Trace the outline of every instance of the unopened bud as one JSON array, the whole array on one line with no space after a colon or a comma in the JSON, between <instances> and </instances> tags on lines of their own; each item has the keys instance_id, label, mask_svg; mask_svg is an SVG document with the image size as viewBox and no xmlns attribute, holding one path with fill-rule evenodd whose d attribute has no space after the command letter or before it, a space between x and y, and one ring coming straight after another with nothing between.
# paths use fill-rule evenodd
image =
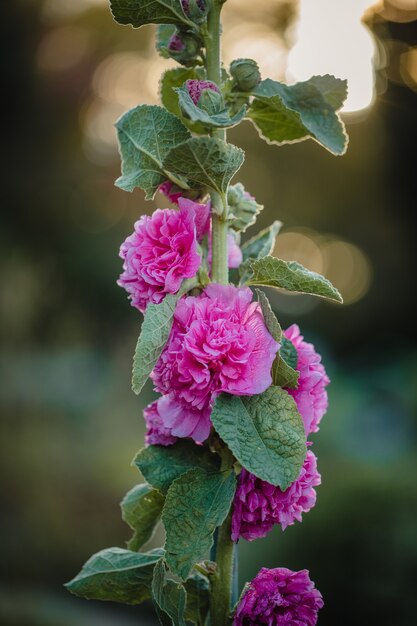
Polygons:
<instances>
[{"instance_id":1,"label":"unopened bud","mask_svg":"<svg viewBox=\"0 0 417 626\"><path fill-rule=\"evenodd\" d=\"M170 38L167 48L169 56L171 57L183 65L188 66L194 65L201 49L202 43L198 36L191 32L178 30Z\"/></svg>"},{"instance_id":2,"label":"unopened bud","mask_svg":"<svg viewBox=\"0 0 417 626\"><path fill-rule=\"evenodd\" d=\"M203 20L207 13L207 2L204 0L181 0L181 4L184 12L189 18L197 23Z\"/></svg>"},{"instance_id":3,"label":"unopened bud","mask_svg":"<svg viewBox=\"0 0 417 626\"><path fill-rule=\"evenodd\" d=\"M230 73L234 80L235 85L240 91L247 92L251 91L257 86L261 79L259 68L256 62L250 59L237 59L230 64Z\"/></svg>"},{"instance_id":4,"label":"unopened bud","mask_svg":"<svg viewBox=\"0 0 417 626\"><path fill-rule=\"evenodd\" d=\"M199 104L200 96L204 90L211 90L219 94L219 90L216 84L210 81L204 80L198 80L190 79L186 81L186 87L190 96L196 106Z\"/></svg>"},{"instance_id":5,"label":"unopened bud","mask_svg":"<svg viewBox=\"0 0 417 626\"><path fill-rule=\"evenodd\" d=\"M258 214L263 209L262 205L258 204L253 196L247 192L241 183L236 183L238 184L229 187L227 198L231 217L230 226L233 230L240 231L244 231L250 226L255 223Z\"/></svg>"}]
</instances>

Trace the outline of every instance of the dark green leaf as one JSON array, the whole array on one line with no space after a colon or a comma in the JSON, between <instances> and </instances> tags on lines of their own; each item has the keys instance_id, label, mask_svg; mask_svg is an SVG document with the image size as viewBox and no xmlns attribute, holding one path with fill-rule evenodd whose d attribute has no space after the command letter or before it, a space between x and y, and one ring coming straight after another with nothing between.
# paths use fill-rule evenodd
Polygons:
<instances>
[{"instance_id":1,"label":"dark green leaf","mask_svg":"<svg viewBox=\"0 0 417 626\"><path fill-rule=\"evenodd\" d=\"M276 238L282 226L282 222L278 221L274 221L272 225L261 231L247 241L241 246L243 258L243 260L263 258L264 257L271 254L274 248Z\"/></svg>"},{"instance_id":2,"label":"dark green leaf","mask_svg":"<svg viewBox=\"0 0 417 626\"><path fill-rule=\"evenodd\" d=\"M209 583L206 577L197 572L193 572L186 582L184 584L187 594L186 619L198 625L205 623L209 608Z\"/></svg>"},{"instance_id":3,"label":"dark green leaf","mask_svg":"<svg viewBox=\"0 0 417 626\"><path fill-rule=\"evenodd\" d=\"M323 95L318 86L317 76L313 81L308 81L287 85L268 79L261 82L253 92L254 98L248 116L254 123L263 138L269 142L280 144L304 140L311 137L335 155L345 154L348 138L342 121L330 103L337 99L334 95L327 93Z\"/></svg>"},{"instance_id":4,"label":"dark green leaf","mask_svg":"<svg viewBox=\"0 0 417 626\"><path fill-rule=\"evenodd\" d=\"M164 493L166 493L172 482L177 478L191 469L200 467L210 471L215 471L218 467L218 457L210 452L206 447L196 445L193 441L183 439L170 446L149 446L140 451L134 460L134 463L141 472L145 479L155 488Z\"/></svg>"},{"instance_id":5,"label":"dark green leaf","mask_svg":"<svg viewBox=\"0 0 417 626\"><path fill-rule=\"evenodd\" d=\"M293 343L284 336L283 335L281 343L280 355L289 366L294 369L297 367L298 356L297 351Z\"/></svg>"},{"instance_id":6,"label":"dark green leaf","mask_svg":"<svg viewBox=\"0 0 417 626\"><path fill-rule=\"evenodd\" d=\"M184 86L175 90L178 96L179 107L183 115L193 122L201 123L204 127L211 128L226 128L235 126L244 118L246 111L245 105L235 115L231 117L227 109L223 106L222 110L218 112L208 112L199 106L195 105L189 93L187 88ZM206 93L214 94L213 99L216 95L218 99L221 98L220 94L208 89L201 94L199 103Z\"/></svg>"},{"instance_id":7,"label":"dark green leaf","mask_svg":"<svg viewBox=\"0 0 417 626\"><path fill-rule=\"evenodd\" d=\"M161 303L157 304L150 303L146 309L134 356L132 376L132 388L135 393L139 394L158 360L167 341L171 330L176 303L181 292L177 294L168 294Z\"/></svg>"},{"instance_id":8,"label":"dark green leaf","mask_svg":"<svg viewBox=\"0 0 417 626\"><path fill-rule=\"evenodd\" d=\"M116 185L126 191L133 191L134 187L139 187L145 191L147 199L152 199L159 185L169 178L169 172L164 171L163 161L171 149L185 141L190 137L190 133L177 117L166 111L163 107L147 105L141 105L125 113L116 124L122 160L122 176L116 180Z\"/></svg>"},{"instance_id":9,"label":"dark green leaf","mask_svg":"<svg viewBox=\"0 0 417 626\"><path fill-rule=\"evenodd\" d=\"M253 285L276 287L287 291L304 293L314 295L336 301L340 303L344 301L336 288L325 278L321 275L307 269L300 264L294 261L289 262L270 256L268 256L250 263L251 273L248 284Z\"/></svg>"},{"instance_id":10,"label":"dark green leaf","mask_svg":"<svg viewBox=\"0 0 417 626\"><path fill-rule=\"evenodd\" d=\"M183 10L180 0L110 0L111 11L116 21L121 24L129 24L135 27L139 27L146 24L185 24L193 28L193 23L188 19Z\"/></svg>"},{"instance_id":11,"label":"dark green leaf","mask_svg":"<svg viewBox=\"0 0 417 626\"><path fill-rule=\"evenodd\" d=\"M167 578L164 559L160 559L154 569L152 587L152 597L161 625L185 626L185 620L184 616L186 604L186 592L183 585Z\"/></svg>"},{"instance_id":12,"label":"dark green leaf","mask_svg":"<svg viewBox=\"0 0 417 626\"><path fill-rule=\"evenodd\" d=\"M170 151L164 163L164 167L171 172L186 179L195 185L206 186L210 189L223 195L226 193L229 182L243 164L244 154L242 150L221 140L207 137L189 139Z\"/></svg>"},{"instance_id":13,"label":"dark green leaf","mask_svg":"<svg viewBox=\"0 0 417 626\"><path fill-rule=\"evenodd\" d=\"M219 435L227 444L243 467L260 478L284 490L298 477L306 454L306 442L304 426L293 399L285 390L271 385L263 394L247 397L239 397L222 393L216 400L211 417L214 426Z\"/></svg>"},{"instance_id":14,"label":"dark green leaf","mask_svg":"<svg viewBox=\"0 0 417 626\"><path fill-rule=\"evenodd\" d=\"M122 516L123 520L129 525L134 532L134 534L128 544L128 548L133 551L139 550L152 536L156 525L160 518L164 502L164 496L158 491L146 484L139 484L132 488L126 495L121 502Z\"/></svg>"},{"instance_id":15,"label":"dark green leaf","mask_svg":"<svg viewBox=\"0 0 417 626\"><path fill-rule=\"evenodd\" d=\"M156 549L146 553L139 553L117 548L110 548L101 551L94 555L87 561L78 575L65 585L69 591L75 595L88 599L107 600L129 604L138 604L147 599L151 596L151 586L154 566L164 553L163 549Z\"/></svg>"},{"instance_id":16,"label":"dark green leaf","mask_svg":"<svg viewBox=\"0 0 417 626\"><path fill-rule=\"evenodd\" d=\"M259 304L260 304L266 326L268 330L271 335L277 342L281 342L282 334L282 330L280 325L272 309L268 299L264 293L260 290L256 289L256 293L258 297Z\"/></svg>"},{"instance_id":17,"label":"dark green leaf","mask_svg":"<svg viewBox=\"0 0 417 626\"><path fill-rule=\"evenodd\" d=\"M201 469L193 469L182 475L171 484L167 494L162 516L162 520L166 531L166 542L165 546L166 560L172 572L184 580L188 577L194 564L204 558L212 547L214 530L221 525L229 512L235 491L236 479L233 470L214 473L208 473Z\"/></svg>"}]
</instances>

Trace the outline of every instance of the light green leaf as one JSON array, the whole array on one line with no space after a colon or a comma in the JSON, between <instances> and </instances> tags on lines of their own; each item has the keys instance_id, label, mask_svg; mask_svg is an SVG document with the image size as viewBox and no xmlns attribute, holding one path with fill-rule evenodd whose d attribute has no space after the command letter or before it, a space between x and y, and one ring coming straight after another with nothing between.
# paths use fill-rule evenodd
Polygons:
<instances>
[{"instance_id":1,"label":"light green leaf","mask_svg":"<svg viewBox=\"0 0 417 626\"><path fill-rule=\"evenodd\" d=\"M116 180L116 185L126 191L133 191L134 187L139 187L145 191L147 199L152 199L159 185L169 178L169 172L164 171L163 161L171 149L185 141L190 137L190 133L177 117L167 111L163 107L147 105L141 105L130 110L121 117L116 124L122 161L122 176Z\"/></svg>"},{"instance_id":2,"label":"light green leaf","mask_svg":"<svg viewBox=\"0 0 417 626\"><path fill-rule=\"evenodd\" d=\"M187 17L182 9L181 0L110 0L111 11L115 19L118 23L126 25L129 24L136 28L146 24L185 24L191 27L195 26Z\"/></svg>"},{"instance_id":3,"label":"light green leaf","mask_svg":"<svg viewBox=\"0 0 417 626\"><path fill-rule=\"evenodd\" d=\"M285 390L271 385L263 394L247 397L241 397L224 394L219 395L215 402L211 417L215 429L231 450L240 463L249 471L261 479L279 487L283 490L287 489L298 476L306 455L306 440L304 426L293 399Z\"/></svg>"},{"instance_id":4,"label":"light green leaf","mask_svg":"<svg viewBox=\"0 0 417 626\"><path fill-rule=\"evenodd\" d=\"M241 246L243 261L250 259L256 259L264 257L271 254L274 248L276 238L282 226L282 222L278 221L274 221L270 226L264 229L247 241Z\"/></svg>"},{"instance_id":5,"label":"light green leaf","mask_svg":"<svg viewBox=\"0 0 417 626\"><path fill-rule=\"evenodd\" d=\"M198 625L205 624L209 608L209 583L206 577L197 572L193 572L184 584L187 594L186 619Z\"/></svg>"},{"instance_id":6,"label":"light green leaf","mask_svg":"<svg viewBox=\"0 0 417 626\"><path fill-rule=\"evenodd\" d=\"M161 625L185 626L185 620L184 616L186 604L186 592L183 585L167 578L164 559L160 559L154 569L152 587L152 597Z\"/></svg>"},{"instance_id":7,"label":"light green leaf","mask_svg":"<svg viewBox=\"0 0 417 626\"><path fill-rule=\"evenodd\" d=\"M299 292L314 295L336 301L342 304L343 300L339 292L331 283L331 282L319 274L311 271L294 261L286 261L270 256L268 256L250 263L251 273L248 284L250 285L269 286L293 292Z\"/></svg>"},{"instance_id":8,"label":"light green leaf","mask_svg":"<svg viewBox=\"0 0 417 626\"><path fill-rule=\"evenodd\" d=\"M158 304L149 303L147 307L144 316L144 318L134 355L132 377L132 389L134 393L139 394L158 360L167 341L171 330L177 301L180 295L180 291L176 294L170 294L166 295L162 302Z\"/></svg>"},{"instance_id":9,"label":"light green leaf","mask_svg":"<svg viewBox=\"0 0 417 626\"><path fill-rule=\"evenodd\" d=\"M132 488L126 495L121 502L122 518L130 527L134 531L134 535L128 543L128 548L133 551L138 551L152 536L156 525L160 518L164 502L164 496L158 491L146 484L139 484Z\"/></svg>"},{"instance_id":10,"label":"light green leaf","mask_svg":"<svg viewBox=\"0 0 417 626\"><path fill-rule=\"evenodd\" d=\"M139 553L115 547L103 550L94 555L87 561L78 575L64 586L75 595L88 599L107 600L129 604L138 604L147 599L151 596L151 589L153 570L156 563L164 554L163 549L156 549L146 553Z\"/></svg>"},{"instance_id":11,"label":"light green leaf","mask_svg":"<svg viewBox=\"0 0 417 626\"><path fill-rule=\"evenodd\" d=\"M272 309L268 299L262 291L255 288L262 311L265 323L269 332L276 341L280 343L280 349L277 354L272 365L272 376L273 384L277 386L289 388L296 388L298 384L299 372L294 371L297 364L297 352L293 344L282 333L281 327Z\"/></svg>"},{"instance_id":12,"label":"light green leaf","mask_svg":"<svg viewBox=\"0 0 417 626\"><path fill-rule=\"evenodd\" d=\"M201 469L192 469L175 480L171 485L167 494L162 519L166 532L165 557L172 572L184 580L188 577L194 564L204 558L212 546L214 530L223 523L230 509L236 486L236 478L233 470L221 472L208 473Z\"/></svg>"},{"instance_id":13,"label":"light green leaf","mask_svg":"<svg viewBox=\"0 0 417 626\"><path fill-rule=\"evenodd\" d=\"M207 186L211 190L223 195L226 193L229 182L243 164L244 154L242 150L221 140L207 137L191 139L172 149L165 160L164 167L171 172L186 179L195 185Z\"/></svg>"},{"instance_id":14,"label":"light green leaf","mask_svg":"<svg viewBox=\"0 0 417 626\"><path fill-rule=\"evenodd\" d=\"M262 137L270 143L282 144L312 138L335 155L345 154L348 138L342 121L330 103L335 101L338 97L329 92L324 95L317 86L319 82L316 76L313 81L308 81L287 85L268 79L261 82L253 92L254 98L248 116L259 130Z\"/></svg>"},{"instance_id":15,"label":"light green leaf","mask_svg":"<svg viewBox=\"0 0 417 626\"><path fill-rule=\"evenodd\" d=\"M246 111L245 105L234 115L231 117L223 101L220 112L216 106L213 111L209 112L199 106L195 105L187 89L184 85L183 87L175 89L178 95L178 99L179 107L183 115L193 122L201 123L204 127L213 128L226 128L235 126L244 118ZM221 95L208 89L201 94L199 104L204 97L205 92L213 94L222 101Z\"/></svg>"},{"instance_id":16,"label":"light green leaf","mask_svg":"<svg viewBox=\"0 0 417 626\"><path fill-rule=\"evenodd\" d=\"M332 108L336 111L341 108L347 96L348 90L348 85L347 80L343 80L330 75L326 75L322 76L314 76L309 79L310 83L317 87Z\"/></svg>"},{"instance_id":17,"label":"light green leaf","mask_svg":"<svg viewBox=\"0 0 417 626\"><path fill-rule=\"evenodd\" d=\"M138 453L133 462L137 467L148 482L155 488L159 490L163 493L166 493L172 482L177 478L191 469L200 467L210 471L217 471L219 463L218 456L213 454L205 447L196 445L193 441L183 439L170 446L149 446L143 449Z\"/></svg>"}]
</instances>

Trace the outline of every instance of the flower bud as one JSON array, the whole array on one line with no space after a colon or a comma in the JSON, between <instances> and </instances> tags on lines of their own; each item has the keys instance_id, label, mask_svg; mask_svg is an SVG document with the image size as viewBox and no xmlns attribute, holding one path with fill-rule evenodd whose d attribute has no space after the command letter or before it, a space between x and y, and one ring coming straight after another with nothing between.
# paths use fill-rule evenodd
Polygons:
<instances>
[{"instance_id":1,"label":"flower bud","mask_svg":"<svg viewBox=\"0 0 417 626\"><path fill-rule=\"evenodd\" d=\"M201 40L196 34L189 31L184 31L178 30L171 36L167 47L168 55L183 65L188 66L193 66L200 52L202 44Z\"/></svg>"},{"instance_id":2,"label":"flower bud","mask_svg":"<svg viewBox=\"0 0 417 626\"><path fill-rule=\"evenodd\" d=\"M263 208L263 206L257 203L254 197L247 193L241 183L236 183L238 184L229 187L227 198L231 217L230 226L233 230L240 231L244 231L256 221L256 217Z\"/></svg>"},{"instance_id":3,"label":"flower bud","mask_svg":"<svg viewBox=\"0 0 417 626\"><path fill-rule=\"evenodd\" d=\"M204 0L181 0L181 3L184 13L192 20L197 23L202 21L205 17L207 13L207 2Z\"/></svg>"},{"instance_id":4,"label":"flower bud","mask_svg":"<svg viewBox=\"0 0 417 626\"><path fill-rule=\"evenodd\" d=\"M230 73L234 80L234 83L238 90L246 92L253 90L257 86L261 79L260 71L256 62L250 59L237 59L232 62L230 66Z\"/></svg>"},{"instance_id":5,"label":"flower bud","mask_svg":"<svg viewBox=\"0 0 417 626\"><path fill-rule=\"evenodd\" d=\"M210 81L204 80L198 80L190 79L186 81L186 87L190 96L196 106L199 104L200 97L204 90L211 90L219 94L219 90L216 84Z\"/></svg>"}]
</instances>

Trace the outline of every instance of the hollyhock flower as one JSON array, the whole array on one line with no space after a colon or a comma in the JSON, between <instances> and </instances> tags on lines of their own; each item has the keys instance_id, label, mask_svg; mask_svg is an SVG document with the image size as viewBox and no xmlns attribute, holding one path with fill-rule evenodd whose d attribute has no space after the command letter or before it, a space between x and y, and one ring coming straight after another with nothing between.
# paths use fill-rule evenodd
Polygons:
<instances>
[{"instance_id":1,"label":"hollyhock flower","mask_svg":"<svg viewBox=\"0 0 417 626\"><path fill-rule=\"evenodd\" d=\"M321 483L321 477L317 470L317 457L309 450L298 478L288 489L284 491L256 477L245 469L241 471L238 480L238 486L234 497L232 524L232 541L237 542L241 536L249 541L266 536L275 524L280 524L283 530L296 521L302 522L302 513L308 512L316 504L316 492L314 488Z\"/></svg>"},{"instance_id":2,"label":"hollyhock flower","mask_svg":"<svg viewBox=\"0 0 417 626\"><path fill-rule=\"evenodd\" d=\"M299 328L295 323L284 332L285 337L292 342L297 351L298 360L296 369L300 372L297 389L287 389L288 393L293 396L303 420L307 437L310 433L319 431L319 424L328 407L328 399L325 387L331 382L321 362L321 357L315 350L313 345L304 341Z\"/></svg>"},{"instance_id":3,"label":"hollyhock flower","mask_svg":"<svg viewBox=\"0 0 417 626\"><path fill-rule=\"evenodd\" d=\"M158 402L160 402L161 398L158 400L153 402L144 409L143 413L147 428L147 431L145 437L145 443L148 445L161 445L166 446L171 445L176 442L176 437L172 436L170 429L165 426L164 425L158 411Z\"/></svg>"},{"instance_id":4,"label":"hollyhock flower","mask_svg":"<svg viewBox=\"0 0 417 626\"><path fill-rule=\"evenodd\" d=\"M218 93L220 92L216 84L210 81L204 80L200 80L190 79L186 81L186 86L189 94L195 105L197 105L202 91L206 89L210 89Z\"/></svg>"},{"instance_id":5,"label":"hollyhock flower","mask_svg":"<svg viewBox=\"0 0 417 626\"><path fill-rule=\"evenodd\" d=\"M198 297L183 297L177 304L170 336L152 375L156 390L166 395L164 402L158 405L160 415L165 426L169 427L173 435L179 437L191 437L197 441L204 441L209 434L211 425L210 416L212 405L217 394L227 392L236 395L252 395L264 392L271 384L271 367L279 346L269 333L265 325L260 306L257 302L252 302L252 293L249 288L239 288L211 283Z\"/></svg>"},{"instance_id":6,"label":"hollyhock flower","mask_svg":"<svg viewBox=\"0 0 417 626\"><path fill-rule=\"evenodd\" d=\"M166 294L172 294L178 291L183 280L194 276L198 270L201 260L197 250L196 225L196 213L191 210L183 208L178 211L173 209L156 210L152 216L142 216L135 224L135 231L125 240L120 249L120 256L123 260L123 271L119 279L118 284L126 289L133 305L143 312L149 302L158 303L162 301Z\"/></svg>"},{"instance_id":7,"label":"hollyhock flower","mask_svg":"<svg viewBox=\"0 0 417 626\"><path fill-rule=\"evenodd\" d=\"M250 584L243 596L236 610L233 626L255 626L263 624L270 626L316 626L318 618L318 612L324 605L321 593L316 589L314 584L310 579L308 569L295 572L285 568L278 568L272 569L262 568Z\"/></svg>"},{"instance_id":8,"label":"hollyhock flower","mask_svg":"<svg viewBox=\"0 0 417 626\"><path fill-rule=\"evenodd\" d=\"M183 194L183 190L178 187L173 183L171 181L167 180L159 186L159 191L165 195L172 203L177 204L179 199Z\"/></svg>"}]
</instances>

